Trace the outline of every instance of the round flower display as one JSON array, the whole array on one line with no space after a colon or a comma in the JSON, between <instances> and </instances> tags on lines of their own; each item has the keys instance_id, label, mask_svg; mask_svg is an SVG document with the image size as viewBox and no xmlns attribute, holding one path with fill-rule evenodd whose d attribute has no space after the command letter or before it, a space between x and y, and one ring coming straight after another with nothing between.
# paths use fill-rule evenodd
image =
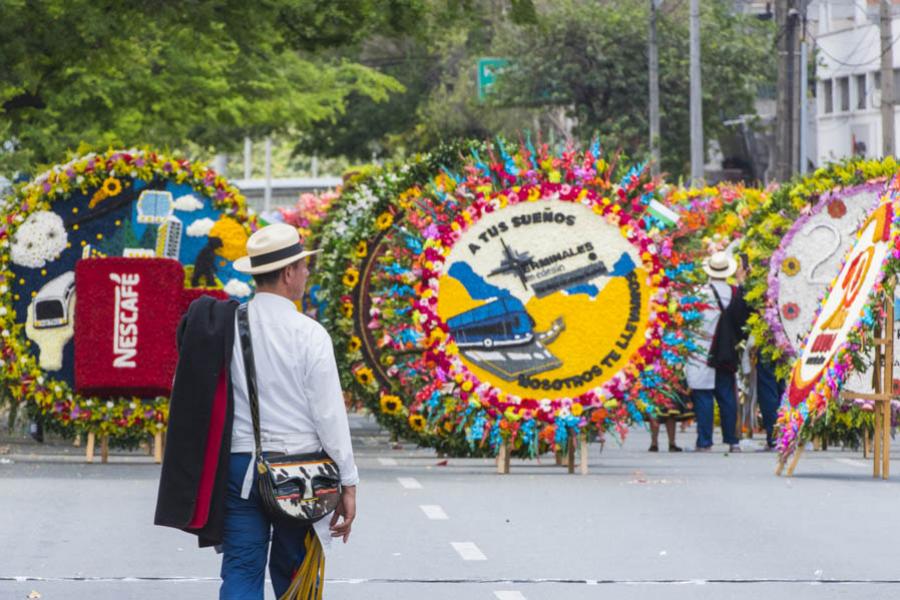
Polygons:
<instances>
[{"instance_id":1,"label":"round flower display","mask_svg":"<svg viewBox=\"0 0 900 600\"><path fill-rule=\"evenodd\" d=\"M230 241L215 236L215 228L247 237L247 216L240 192L203 164L146 150L130 150L87 155L55 167L24 186L5 202L5 225L0 230L0 375L13 402L28 402L30 411L40 414L46 426L66 434L92 432L110 436L112 443L132 443L139 436L158 432L166 427L168 407L166 397L174 373L175 331L182 310L201 292L226 297L228 289L250 294L249 277L236 272L221 251Z\"/></svg>"},{"instance_id":2,"label":"round flower display","mask_svg":"<svg viewBox=\"0 0 900 600\"><path fill-rule=\"evenodd\" d=\"M792 454L799 444L808 439L813 425L827 413L829 404L837 402L839 393L859 357L854 354L872 338L876 319L874 302L885 296L894 299L882 285L886 278L892 278L900 269L900 202L897 195L898 183L896 179L891 183L891 193L868 216L858 230L858 235L839 270L839 275L828 291L814 319L812 328L792 368L790 381L779 415L781 434L779 446L783 456Z\"/></svg>"},{"instance_id":3,"label":"round flower display","mask_svg":"<svg viewBox=\"0 0 900 600\"><path fill-rule=\"evenodd\" d=\"M449 149L348 183L324 224L321 240L330 269L320 266L312 284L321 307L319 316L331 331L337 348L346 347L348 372L368 375L347 380L353 395L371 407L381 423L399 435L455 455L490 455L505 441L517 455L530 456L564 445L569 435L591 436L612 430L623 435L627 425L651 414L675 392L688 343L686 329L675 326L682 304L666 295L671 282L660 266L661 243L646 235L648 207L657 190L643 169L615 169L604 162L597 149L558 156L526 146L510 154L505 146L469 146L475 150ZM343 274L352 267L360 276L352 290L344 285Z\"/></svg>"},{"instance_id":4,"label":"round flower display","mask_svg":"<svg viewBox=\"0 0 900 600\"><path fill-rule=\"evenodd\" d=\"M843 256L853 244L859 224L878 202L886 183L879 181L827 191L812 209L800 216L788 230L772 257L768 282L767 301L782 318L773 320L772 332L776 342L785 353L792 356L796 355L800 342L812 326L812 319L821 298L838 271ZM834 209L838 202L841 209Z\"/></svg>"}]
</instances>

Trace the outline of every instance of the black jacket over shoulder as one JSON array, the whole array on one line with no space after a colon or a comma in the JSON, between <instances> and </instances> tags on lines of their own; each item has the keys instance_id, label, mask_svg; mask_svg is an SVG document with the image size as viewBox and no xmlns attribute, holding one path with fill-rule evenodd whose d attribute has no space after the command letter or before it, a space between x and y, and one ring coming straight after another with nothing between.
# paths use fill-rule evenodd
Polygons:
<instances>
[{"instance_id":1,"label":"black jacket over shoulder","mask_svg":"<svg viewBox=\"0 0 900 600\"><path fill-rule=\"evenodd\" d=\"M205 295L194 301L180 323L177 334L179 355L171 397L167 438L161 474L154 524L178 528L197 535L200 547L222 543L224 523L224 511L233 418L233 397L230 373L230 365L234 340L236 301L219 301Z\"/></svg>"}]
</instances>

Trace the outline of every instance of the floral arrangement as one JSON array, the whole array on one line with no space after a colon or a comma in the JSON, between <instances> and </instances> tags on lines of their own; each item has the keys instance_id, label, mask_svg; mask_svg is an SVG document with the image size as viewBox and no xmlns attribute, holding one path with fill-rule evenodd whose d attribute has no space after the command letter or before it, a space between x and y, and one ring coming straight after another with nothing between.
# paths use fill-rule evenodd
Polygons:
<instances>
[{"instance_id":1,"label":"floral arrangement","mask_svg":"<svg viewBox=\"0 0 900 600\"><path fill-rule=\"evenodd\" d=\"M870 348L876 320L885 316L880 313L881 299L886 297L893 301L894 278L900 269L900 204L897 200L898 182L895 178L890 185L889 195L859 230L858 244L851 249L819 307L812 331L803 344L799 359L794 363L792 379L779 412L779 449L782 454L782 460L794 452L798 445L811 436L818 422L828 415L829 405L838 403L838 395L850 372L864 368L864 353ZM806 364L814 365L824 363L810 379L802 370ZM868 243L875 250L861 251L859 247ZM878 243L884 248L883 260L879 256ZM862 238L864 234L873 235L872 241ZM822 333L839 329L837 334Z\"/></svg>"},{"instance_id":2,"label":"floral arrangement","mask_svg":"<svg viewBox=\"0 0 900 600\"><path fill-rule=\"evenodd\" d=\"M793 180L773 191L759 209L751 214L746 223L746 231L739 250L749 258L750 267L744 286L746 300L753 311L747 325L762 357L773 364L778 378L786 379L790 370L790 362L784 346L778 344L773 332L779 328L777 307L768 303L770 286L769 276L772 257L793 225L804 213L808 214L824 194L844 188L848 188L892 177L899 167L892 156L881 160L851 159L820 168L811 175ZM790 261L786 268L793 268Z\"/></svg>"},{"instance_id":3,"label":"floral arrangement","mask_svg":"<svg viewBox=\"0 0 900 600\"><path fill-rule=\"evenodd\" d=\"M853 244L859 224L879 202L887 182L882 178L872 182L829 190L820 196L817 204L803 208L800 215L787 232L769 260L768 287L765 300L765 320L770 327L774 344L788 357L796 357L799 341L812 326L812 318L829 281L837 274L841 259ZM808 238L818 231L823 232L812 242Z\"/></svg>"},{"instance_id":4,"label":"floral arrangement","mask_svg":"<svg viewBox=\"0 0 900 600\"><path fill-rule=\"evenodd\" d=\"M174 250L146 234L147 240L134 239L126 220L139 214L132 199L140 188L177 186L184 191L173 207L193 216L196 236L183 235L181 247L205 245L208 236L220 238L221 248L209 254L209 268L228 274L228 263L239 247L242 254L249 227L254 227L239 191L204 164L144 149L84 155L54 167L20 188L2 204L3 222L0 228L0 378L13 402L29 401L29 409L43 415L45 425L67 435L89 431L110 436L112 443L128 443L145 434L153 434L165 428L168 414L168 398L101 398L77 395L70 376L44 370L38 362L37 349L25 330L31 325L25 311L47 278L54 277L60 261L73 264L82 257L120 255L124 246L135 246L144 256ZM148 201L144 218L155 235L154 204ZM232 287L243 281L229 280Z\"/></svg>"},{"instance_id":5,"label":"floral arrangement","mask_svg":"<svg viewBox=\"0 0 900 600\"><path fill-rule=\"evenodd\" d=\"M345 348L346 384L394 433L453 454L491 455L505 439L517 455L529 456L564 445L571 431L579 435L602 434L610 430L624 436L628 422L638 422L677 393L680 369L690 345L682 328L689 303L667 297L670 281L662 269L660 246L648 233L647 204L656 196L656 186L642 167L627 169L605 163L596 144L586 153L567 152L559 156L526 143L516 150L504 145L478 146L419 158L410 164L392 167L348 186L325 220L321 240L327 257L313 280L313 296L338 348ZM505 206L530 203L557 202L580 207L632 245L648 289L642 317L646 326L627 365L599 387L558 399L506 393L480 379L462 363L454 340L436 307L441 252L475 221Z\"/></svg>"},{"instance_id":6,"label":"floral arrangement","mask_svg":"<svg viewBox=\"0 0 900 600\"><path fill-rule=\"evenodd\" d=\"M667 242L673 247L667 262L670 276L679 275L685 270L692 281L705 281L705 276L699 268L703 260L714 252L725 250L743 237L748 222L768 201L770 192L738 184L724 183L714 187L692 188L669 187L663 201L679 215L678 224L667 232Z\"/></svg>"},{"instance_id":7,"label":"floral arrangement","mask_svg":"<svg viewBox=\"0 0 900 600\"><path fill-rule=\"evenodd\" d=\"M324 219L331 205L340 195L340 190L316 194L307 192L301 194L296 204L291 207L280 207L278 211L283 222L297 227L302 240L309 240L316 225Z\"/></svg>"}]
</instances>

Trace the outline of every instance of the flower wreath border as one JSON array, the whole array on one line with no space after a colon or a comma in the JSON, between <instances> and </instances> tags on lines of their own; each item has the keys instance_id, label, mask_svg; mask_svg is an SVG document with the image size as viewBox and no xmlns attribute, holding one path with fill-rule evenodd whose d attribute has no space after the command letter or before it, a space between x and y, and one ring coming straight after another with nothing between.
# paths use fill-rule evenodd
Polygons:
<instances>
[{"instance_id":1,"label":"flower wreath border","mask_svg":"<svg viewBox=\"0 0 900 600\"><path fill-rule=\"evenodd\" d=\"M540 182L493 192L486 198L482 190L467 207L462 209L450 227L440 227L426 235L420 297L415 303L427 341L426 352L436 358L439 365L449 365L449 377L461 388L460 396L465 402L472 393L485 400L492 417L510 411L524 411L546 423L555 423L560 417L567 420L574 417L574 425L581 427L587 425L594 411L599 411L607 425L617 425L630 415L625 405L634 400L628 392L639 382L642 369L661 359L669 282L660 261L658 246L620 207L590 188L559 183ZM652 285L648 303L649 311L644 343L637 350L627 365L602 385L572 398L548 399L522 398L500 391L489 383L480 381L463 364L448 333L446 324L436 313L438 282L446 258L459 236L486 212L492 212L513 204L546 200L551 198L569 202L578 202L590 207L610 224L618 227L623 237L637 249Z\"/></svg>"},{"instance_id":2,"label":"flower wreath border","mask_svg":"<svg viewBox=\"0 0 900 600\"><path fill-rule=\"evenodd\" d=\"M105 189L123 177L149 181L155 178L190 184L194 190L212 200L214 206L252 230L256 222L248 214L244 198L238 189L204 163L144 149L110 150L102 154L90 153L54 166L20 188L2 206L3 222L0 226L0 353L0 378L14 402L33 401L38 411L52 419L54 427L63 433L92 432L111 436L112 440L156 433L165 429L168 419L168 397L123 399L117 400L85 397L75 393L68 384L46 376L26 346L23 323L17 323L12 301L14 292L9 283L15 279L11 270L10 239L27 215L40 210L48 210L54 202L64 202L75 189L86 195L90 189Z\"/></svg>"}]
</instances>

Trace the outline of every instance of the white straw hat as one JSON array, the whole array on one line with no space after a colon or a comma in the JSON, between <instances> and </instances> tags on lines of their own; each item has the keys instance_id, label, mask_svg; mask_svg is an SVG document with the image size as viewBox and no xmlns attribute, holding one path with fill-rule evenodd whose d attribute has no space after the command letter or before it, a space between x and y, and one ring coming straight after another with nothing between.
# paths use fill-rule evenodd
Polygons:
<instances>
[{"instance_id":1,"label":"white straw hat","mask_svg":"<svg viewBox=\"0 0 900 600\"><path fill-rule=\"evenodd\" d=\"M717 252L703 261L703 269L712 279L726 279L731 276L737 271L738 265L736 260L726 252Z\"/></svg>"},{"instance_id":2,"label":"white straw hat","mask_svg":"<svg viewBox=\"0 0 900 600\"><path fill-rule=\"evenodd\" d=\"M236 271L249 274L259 274L274 271L321 251L321 250L304 251L297 229L281 222L264 227L252 234L245 245L248 255L237 259L233 265Z\"/></svg>"}]
</instances>

